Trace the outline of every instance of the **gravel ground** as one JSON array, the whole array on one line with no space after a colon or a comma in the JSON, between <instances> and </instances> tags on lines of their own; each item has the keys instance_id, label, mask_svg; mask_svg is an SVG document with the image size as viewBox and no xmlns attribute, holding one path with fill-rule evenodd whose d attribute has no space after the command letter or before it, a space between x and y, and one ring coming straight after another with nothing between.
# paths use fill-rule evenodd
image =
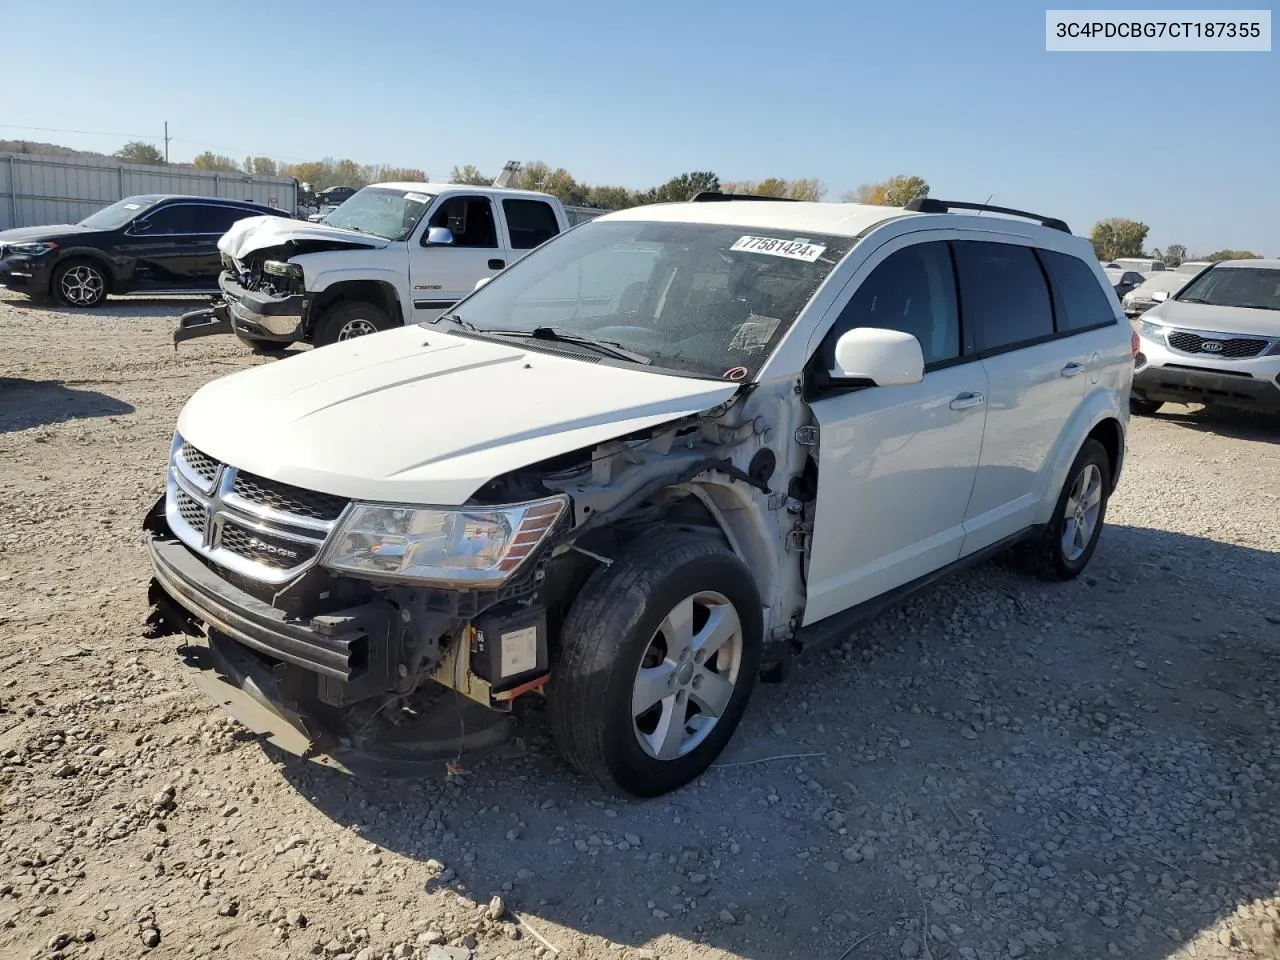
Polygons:
<instances>
[{"instance_id":1,"label":"gravel ground","mask_svg":"<svg viewBox=\"0 0 1280 960\"><path fill-rule=\"evenodd\" d=\"M1090 571L1075 584L1042 585L995 562L935 587L850 638L840 649L802 661L786 684L762 686L723 763L676 796L638 804L606 795L572 775L554 756L539 717L529 719L517 755L476 762L444 781L364 784L262 747L200 698L182 675L173 640L142 639L147 573L139 518L159 492L171 429L181 403L203 382L255 361L233 339L217 338L170 348L170 318L200 301L114 301L96 313L68 315L0 293L0 852L0 957L433 957L739 958L1280 957L1280 429L1178 409L1134 424L1128 468Z\"/></svg>"}]
</instances>

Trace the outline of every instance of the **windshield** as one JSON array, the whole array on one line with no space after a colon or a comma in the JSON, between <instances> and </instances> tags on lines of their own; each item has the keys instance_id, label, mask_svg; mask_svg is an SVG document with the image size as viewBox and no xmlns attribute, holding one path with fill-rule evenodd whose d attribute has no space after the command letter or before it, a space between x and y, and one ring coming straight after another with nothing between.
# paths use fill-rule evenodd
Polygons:
<instances>
[{"instance_id":1,"label":"windshield","mask_svg":"<svg viewBox=\"0 0 1280 960\"><path fill-rule=\"evenodd\" d=\"M79 222L79 225L94 229L108 230L122 227L163 199L158 196L132 196L117 202L93 214Z\"/></svg>"},{"instance_id":2,"label":"windshield","mask_svg":"<svg viewBox=\"0 0 1280 960\"><path fill-rule=\"evenodd\" d=\"M332 226L356 230L389 240L402 240L410 234L434 198L431 194L375 187L365 187L354 194L325 217L325 222Z\"/></svg>"},{"instance_id":3,"label":"windshield","mask_svg":"<svg viewBox=\"0 0 1280 960\"><path fill-rule=\"evenodd\" d=\"M1280 269L1267 268L1216 266L1195 279L1176 296L1179 301L1202 303L1218 306L1280 310Z\"/></svg>"},{"instance_id":4,"label":"windshield","mask_svg":"<svg viewBox=\"0 0 1280 960\"><path fill-rule=\"evenodd\" d=\"M459 304L460 319L479 331L516 331L528 333L549 326L560 333L606 341L647 357L653 365L711 377L744 380L754 375L829 273L854 244L853 238L808 234L801 237L784 230L699 224L626 221L593 221L573 229L538 249Z\"/></svg>"}]
</instances>

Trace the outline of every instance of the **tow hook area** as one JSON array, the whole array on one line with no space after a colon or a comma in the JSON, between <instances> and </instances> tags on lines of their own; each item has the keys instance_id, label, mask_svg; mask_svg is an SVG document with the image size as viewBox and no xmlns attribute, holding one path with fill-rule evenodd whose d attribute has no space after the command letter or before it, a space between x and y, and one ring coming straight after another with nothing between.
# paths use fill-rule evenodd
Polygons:
<instances>
[{"instance_id":1,"label":"tow hook area","mask_svg":"<svg viewBox=\"0 0 1280 960\"><path fill-rule=\"evenodd\" d=\"M226 301L216 299L209 308L187 313L180 318L172 336L175 352L179 343L207 336L234 333Z\"/></svg>"}]
</instances>

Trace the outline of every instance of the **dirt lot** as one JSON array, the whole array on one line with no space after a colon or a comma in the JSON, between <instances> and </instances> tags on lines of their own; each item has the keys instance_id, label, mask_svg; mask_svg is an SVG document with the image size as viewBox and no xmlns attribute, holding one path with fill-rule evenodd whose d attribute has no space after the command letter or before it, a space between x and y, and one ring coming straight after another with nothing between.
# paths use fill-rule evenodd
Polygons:
<instances>
[{"instance_id":1,"label":"dirt lot","mask_svg":"<svg viewBox=\"0 0 1280 960\"><path fill-rule=\"evenodd\" d=\"M1070 585L1041 585L993 563L933 589L758 693L730 752L699 783L671 797L638 804L600 793L559 764L537 719L525 726L523 755L477 762L445 781L363 784L272 751L242 734L189 688L172 642L141 638L148 573L138 521L159 491L173 422L182 403L200 384L255 361L226 337L171 348L165 336L172 317L199 302L114 302L96 313L71 316L0 295L0 957L424 957L750 958L1257 957L1280 957L1280 425L1268 427L1178 409L1134 424L1128 467L1089 575Z\"/></svg>"}]
</instances>

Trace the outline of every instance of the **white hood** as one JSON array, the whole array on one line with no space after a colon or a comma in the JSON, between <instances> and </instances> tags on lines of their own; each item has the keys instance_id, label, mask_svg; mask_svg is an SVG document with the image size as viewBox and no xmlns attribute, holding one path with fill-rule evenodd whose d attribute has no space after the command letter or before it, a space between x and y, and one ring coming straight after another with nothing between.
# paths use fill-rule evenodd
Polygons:
<instances>
[{"instance_id":1,"label":"white hood","mask_svg":"<svg viewBox=\"0 0 1280 960\"><path fill-rule=\"evenodd\" d=\"M307 240L336 241L372 248L384 248L390 243L385 239L320 223L313 223L277 216L263 215L241 219L218 242L219 250L237 259L241 259L255 250L279 246L291 240Z\"/></svg>"},{"instance_id":2,"label":"white hood","mask_svg":"<svg viewBox=\"0 0 1280 960\"><path fill-rule=\"evenodd\" d=\"M471 341L434 328L413 326L350 340L235 373L207 384L190 399L179 417L178 430L191 444L218 459L265 477L309 489L352 498L443 506L461 505L486 482L502 473L716 406L735 395L734 384L619 367L525 351L520 346Z\"/></svg>"}]
</instances>

